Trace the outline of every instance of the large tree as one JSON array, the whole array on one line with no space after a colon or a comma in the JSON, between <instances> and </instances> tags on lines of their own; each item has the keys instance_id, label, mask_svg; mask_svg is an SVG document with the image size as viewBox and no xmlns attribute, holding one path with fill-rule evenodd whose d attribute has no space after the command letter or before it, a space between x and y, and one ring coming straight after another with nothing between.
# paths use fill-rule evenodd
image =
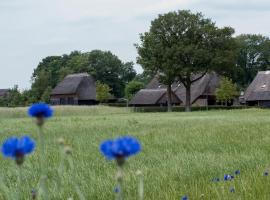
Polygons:
<instances>
[{"instance_id":1,"label":"large tree","mask_svg":"<svg viewBox=\"0 0 270 200\"><path fill-rule=\"evenodd\" d=\"M210 19L206 18L200 13L194 14L186 10L175 12L170 12L166 14L157 16L159 17L151 22L151 26L149 31L141 35L141 44L137 46L139 56L138 61L143 67L144 69L154 71L160 74L161 81L167 85L168 101L168 107L170 111L171 95L171 83L177 78L182 82L186 89L186 111L191 111L191 105L190 99L191 91L191 84L197 81L207 73L211 71L215 71L220 72L227 71L230 67L234 67L235 57L235 41L232 37L234 31L231 27L218 28Z\"/></svg>"},{"instance_id":2,"label":"large tree","mask_svg":"<svg viewBox=\"0 0 270 200\"><path fill-rule=\"evenodd\" d=\"M133 67L133 62L128 62L124 63L115 55L108 51L92 50L94 51L83 53L76 51L72 52L68 55L56 56L51 56L47 57L42 60L34 71L32 78L32 83L31 92L34 97L36 101L43 99L47 99L50 89L55 87L65 76L72 73L76 73L87 72L93 76L96 80L106 84L112 89L112 94L117 97L121 97L125 95L124 94L125 84L134 79L136 73Z\"/></svg>"},{"instance_id":3,"label":"large tree","mask_svg":"<svg viewBox=\"0 0 270 200\"><path fill-rule=\"evenodd\" d=\"M238 44L237 61L236 70L233 79L236 83L244 88L249 84L250 84L256 75L258 71L265 70L269 70L270 68L270 39L267 37L260 35L243 34L243 35L238 36L237 35L236 40Z\"/></svg>"}]
</instances>

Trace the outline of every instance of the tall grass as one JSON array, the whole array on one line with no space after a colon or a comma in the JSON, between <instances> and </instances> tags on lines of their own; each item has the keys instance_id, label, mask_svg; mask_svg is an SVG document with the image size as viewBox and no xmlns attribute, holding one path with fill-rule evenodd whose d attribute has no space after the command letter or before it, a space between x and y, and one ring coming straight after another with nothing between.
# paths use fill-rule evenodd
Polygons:
<instances>
[{"instance_id":1,"label":"tall grass","mask_svg":"<svg viewBox=\"0 0 270 200\"><path fill-rule=\"evenodd\" d=\"M133 113L124 108L92 107L56 107L56 116L48 121L45 128L47 168L49 180L49 189L53 199L66 199L70 197L78 199L72 185L72 176L76 181L87 199L106 200L114 198L115 176L115 167L113 163L106 161L99 151L99 144L105 139L127 134L135 136L142 142L143 151L135 157L130 159L125 167L125 197L129 200L137 199L138 176L135 171L140 170L143 174L145 199L166 200L177 199L186 194L192 199L245 199L270 199L270 177L262 175L270 163L270 110L251 109L247 110L217 111L182 113ZM37 129L30 119L26 117L25 108L15 108L13 109L0 109L0 140L3 141L7 136L28 134L38 139ZM24 199L29 199L31 190L37 185L39 175L38 168L38 158L39 150L29 157L23 165L24 183L23 187ZM65 163L61 180L62 186L60 191L57 186L58 174L57 170L60 160L59 147L55 140L62 136L73 149L74 171L70 169L68 163ZM17 189L16 174L13 170L13 163L0 157L0 172L5 176L4 180L10 188ZM214 177L221 177L226 173L230 173L238 169L242 172L234 181L214 183L210 180ZM235 194L228 191L232 185L235 189ZM2 192L0 192L0 199L4 199Z\"/></svg>"}]
</instances>

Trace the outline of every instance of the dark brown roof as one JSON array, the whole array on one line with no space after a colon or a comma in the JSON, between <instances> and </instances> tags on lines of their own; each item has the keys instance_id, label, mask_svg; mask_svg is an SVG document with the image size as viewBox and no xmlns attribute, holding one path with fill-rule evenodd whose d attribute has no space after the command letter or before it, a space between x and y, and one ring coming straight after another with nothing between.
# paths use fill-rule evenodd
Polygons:
<instances>
[{"instance_id":1,"label":"dark brown roof","mask_svg":"<svg viewBox=\"0 0 270 200\"><path fill-rule=\"evenodd\" d=\"M270 100L270 71L259 71L256 76L245 92L244 97L245 101L251 101L266 100Z\"/></svg>"},{"instance_id":2,"label":"dark brown roof","mask_svg":"<svg viewBox=\"0 0 270 200\"><path fill-rule=\"evenodd\" d=\"M200 96L205 95L215 95L215 91L217 87L218 87L220 82L220 78L216 73L212 72L207 74L197 81L192 84L191 87L191 103L194 103ZM179 97L184 104L185 104L186 100L186 90L183 84L179 83L181 84L176 85L176 84L173 85L173 89L178 97Z\"/></svg>"},{"instance_id":3,"label":"dark brown roof","mask_svg":"<svg viewBox=\"0 0 270 200\"><path fill-rule=\"evenodd\" d=\"M87 73L80 73L78 74L72 74L65 77L63 81L62 81L55 87L51 93L51 95L78 95L78 99L81 100L85 100L96 99L96 95L95 82L92 76Z\"/></svg>"},{"instance_id":4,"label":"dark brown roof","mask_svg":"<svg viewBox=\"0 0 270 200\"><path fill-rule=\"evenodd\" d=\"M158 97L162 94L166 92L166 85L160 83L158 79L158 76L155 76L147 85L145 89L139 91L134 97L131 101L130 104L147 104L154 104L158 101ZM219 84L220 80L220 78L216 73L212 72L207 74L197 81L192 84L191 87L191 102L193 103L202 95L215 95L215 91ZM185 104L186 100L186 90L183 84L179 82L174 82L172 85L172 89L173 93L177 96L178 100L184 104ZM194 78L198 78L199 74L194 76Z\"/></svg>"},{"instance_id":5,"label":"dark brown roof","mask_svg":"<svg viewBox=\"0 0 270 200\"><path fill-rule=\"evenodd\" d=\"M0 97L4 97L4 96L8 95L9 91L9 89L0 89Z\"/></svg>"},{"instance_id":6,"label":"dark brown roof","mask_svg":"<svg viewBox=\"0 0 270 200\"><path fill-rule=\"evenodd\" d=\"M142 89L138 92L137 92L133 99L130 102L130 104L150 105L156 104L159 99L164 95L166 94L166 89Z\"/></svg>"},{"instance_id":7,"label":"dark brown roof","mask_svg":"<svg viewBox=\"0 0 270 200\"><path fill-rule=\"evenodd\" d=\"M167 101L167 89L161 88L163 89L142 89L138 92L136 94L133 98L129 103L131 105L152 105L165 104ZM182 103L180 99L176 96L174 92L172 92L172 103L174 104L178 104Z\"/></svg>"}]
</instances>

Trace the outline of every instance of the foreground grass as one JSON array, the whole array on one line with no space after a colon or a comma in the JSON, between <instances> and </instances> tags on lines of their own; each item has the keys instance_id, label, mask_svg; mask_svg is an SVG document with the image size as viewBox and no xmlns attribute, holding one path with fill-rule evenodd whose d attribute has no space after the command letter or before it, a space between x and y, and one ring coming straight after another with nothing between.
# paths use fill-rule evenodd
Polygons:
<instances>
[{"instance_id":1,"label":"foreground grass","mask_svg":"<svg viewBox=\"0 0 270 200\"><path fill-rule=\"evenodd\" d=\"M270 199L270 177L261 176L270 163L270 110L259 110L255 109L227 111L218 111L183 113L133 113L124 108L92 107L57 107L56 116L47 122L45 129L46 137L46 156L48 160L46 166L49 173L49 186L52 199L66 199L70 196L78 200L71 183L76 180L87 199L106 200L115 198L113 191L115 180L115 163L106 161L99 151L99 144L105 139L127 134L135 136L141 141L143 148L142 152L129 160L125 168L126 172L125 181L126 188L125 195L128 200L136 200L137 188L136 170L140 170L144 173L145 191L145 199L166 200L178 199L186 193L191 199L246 199ZM0 109L0 141L11 135L19 135L28 134L37 139L37 129L31 119L26 116L24 107L15 109ZM57 184L58 177L57 170L60 161L58 145L55 141L60 137L64 137L69 145L73 148L73 158L76 171L72 174L68 168L62 176L62 186L58 189ZM28 157L23 167L24 175L24 199L29 199L31 189L36 187L39 178L38 163L39 148L35 153ZM14 162L1 158L1 173L10 188L17 188L17 176ZM210 182L213 177L222 177L226 173L231 173L238 169L242 172L234 181L216 183ZM235 187L235 193L228 192L230 187ZM0 199L4 198L0 193Z\"/></svg>"}]
</instances>

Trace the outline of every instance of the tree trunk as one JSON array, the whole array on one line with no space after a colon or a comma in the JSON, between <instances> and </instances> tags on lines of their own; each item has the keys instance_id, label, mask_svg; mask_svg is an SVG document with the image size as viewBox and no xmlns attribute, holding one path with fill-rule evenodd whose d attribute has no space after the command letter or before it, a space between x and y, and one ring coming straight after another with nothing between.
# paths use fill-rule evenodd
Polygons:
<instances>
[{"instance_id":1,"label":"tree trunk","mask_svg":"<svg viewBox=\"0 0 270 200\"><path fill-rule=\"evenodd\" d=\"M186 99L185 110L186 112L190 112L191 110L191 83L187 83L186 88Z\"/></svg>"},{"instance_id":2,"label":"tree trunk","mask_svg":"<svg viewBox=\"0 0 270 200\"><path fill-rule=\"evenodd\" d=\"M168 112L172 112L172 104L171 106L172 100L172 96L171 85L170 83L167 87L167 107L168 111L167 109Z\"/></svg>"}]
</instances>

